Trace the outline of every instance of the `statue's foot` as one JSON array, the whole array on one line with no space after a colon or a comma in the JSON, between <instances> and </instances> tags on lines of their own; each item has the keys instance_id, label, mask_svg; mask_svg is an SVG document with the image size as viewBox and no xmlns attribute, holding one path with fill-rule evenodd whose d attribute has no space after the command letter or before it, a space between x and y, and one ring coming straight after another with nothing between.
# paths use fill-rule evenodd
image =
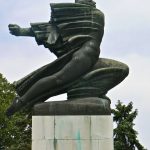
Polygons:
<instances>
[{"instance_id":1,"label":"statue's foot","mask_svg":"<svg viewBox=\"0 0 150 150\"><path fill-rule=\"evenodd\" d=\"M21 109L23 105L23 102L20 97L17 96L17 98L16 96L12 103L10 107L8 108L6 112L6 116L9 117L13 115L13 114Z\"/></svg>"}]
</instances>

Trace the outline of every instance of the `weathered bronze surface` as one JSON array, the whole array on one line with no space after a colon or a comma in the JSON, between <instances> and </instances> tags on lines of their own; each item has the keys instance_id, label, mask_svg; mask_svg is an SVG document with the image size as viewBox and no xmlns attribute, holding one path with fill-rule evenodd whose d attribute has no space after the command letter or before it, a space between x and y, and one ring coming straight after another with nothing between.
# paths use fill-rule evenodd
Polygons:
<instances>
[{"instance_id":1,"label":"weathered bronze surface","mask_svg":"<svg viewBox=\"0 0 150 150\"><path fill-rule=\"evenodd\" d=\"M80 98L63 101L59 101L43 103L36 104L34 107L33 115L38 116L56 115L109 115L111 114L110 105L110 100L107 100L103 98L92 97L88 97L86 98Z\"/></svg>"},{"instance_id":2,"label":"weathered bronze surface","mask_svg":"<svg viewBox=\"0 0 150 150\"><path fill-rule=\"evenodd\" d=\"M110 114L110 103L105 96L108 91L121 82L127 76L129 71L128 66L120 62L114 60L99 58L100 50L100 46L104 31L104 14L96 8L96 3L91 0L76 0L75 3L56 3L50 4L51 8L51 19L49 22L39 23L31 23L31 28L22 28L17 25L11 24L9 26L10 33L16 36L31 36L35 38L38 45L43 45L56 55L57 59L53 62L42 67L23 78L15 83L15 87L18 95L8 109L6 113L8 116L12 115L24 107L29 107L34 106L34 115L62 115L73 114L75 115L86 114L92 115ZM67 92L68 100L64 102L56 102L42 103L49 98L56 95L62 94ZM106 101L106 106L102 105L104 100ZM40 103L42 104L34 105Z\"/></svg>"}]
</instances>

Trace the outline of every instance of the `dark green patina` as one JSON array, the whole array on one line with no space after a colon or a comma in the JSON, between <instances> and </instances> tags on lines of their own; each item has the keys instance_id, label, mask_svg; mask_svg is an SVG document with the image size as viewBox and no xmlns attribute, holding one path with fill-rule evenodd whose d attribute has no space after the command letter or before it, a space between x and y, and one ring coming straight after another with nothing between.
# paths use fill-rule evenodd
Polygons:
<instances>
[{"instance_id":1,"label":"dark green patina","mask_svg":"<svg viewBox=\"0 0 150 150\"><path fill-rule=\"evenodd\" d=\"M21 28L17 25L10 24L9 27L11 34L18 36L31 36L35 38L38 45L43 45L56 55L57 59L53 62L42 67L23 78L15 83L15 87L18 95L10 107L7 111L7 115L10 116L22 108L35 105L34 110L34 115L110 115L110 100L106 96L107 92L122 81L128 74L128 66L120 62L114 60L99 58L100 50L100 46L104 31L104 14L96 8L95 2L91 0L76 0L75 3L54 3L50 4L51 8L51 18L49 22L39 23L31 23L31 28ZM66 92L68 95L68 100L64 102L56 102L42 103L50 97L61 94ZM41 104L34 105L38 103Z\"/></svg>"}]
</instances>

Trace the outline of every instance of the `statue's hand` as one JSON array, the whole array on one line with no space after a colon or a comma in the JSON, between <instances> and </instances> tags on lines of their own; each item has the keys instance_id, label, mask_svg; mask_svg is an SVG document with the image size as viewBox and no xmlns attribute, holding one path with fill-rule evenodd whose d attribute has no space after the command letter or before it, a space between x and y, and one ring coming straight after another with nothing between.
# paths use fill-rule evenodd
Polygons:
<instances>
[{"instance_id":1,"label":"statue's hand","mask_svg":"<svg viewBox=\"0 0 150 150\"><path fill-rule=\"evenodd\" d=\"M15 24L9 24L8 26L9 30L12 35L19 36L21 31L21 30L20 26L19 26Z\"/></svg>"}]
</instances>

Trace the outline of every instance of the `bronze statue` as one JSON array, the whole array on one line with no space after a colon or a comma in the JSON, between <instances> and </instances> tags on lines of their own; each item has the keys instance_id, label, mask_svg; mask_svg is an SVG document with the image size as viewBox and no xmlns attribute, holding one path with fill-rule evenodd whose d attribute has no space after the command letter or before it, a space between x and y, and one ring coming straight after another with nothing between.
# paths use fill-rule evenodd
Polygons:
<instances>
[{"instance_id":1,"label":"bronze statue","mask_svg":"<svg viewBox=\"0 0 150 150\"><path fill-rule=\"evenodd\" d=\"M32 23L30 28L21 28L17 25L11 24L9 26L10 33L16 36L30 36L35 37L36 41L38 45L44 45L45 48L47 48L58 57L54 62L50 63L35 71L15 83L15 87L18 95L14 100L12 104L8 109L6 113L9 117L24 107L32 106L38 103L43 102L50 97L64 93L68 94L69 103L73 101L73 103L78 102L79 99L85 99L90 97L103 99L105 101L109 102L107 107L108 107L106 114L110 114L109 104L110 104L109 98L105 96L108 91L109 90L121 82L128 74L128 67L123 63L108 59L99 58L100 50L100 46L102 39L104 31L104 15L101 11L96 8L96 3L91 0L75 0L75 3L54 3L50 4L51 8L51 18L49 22L39 23ZM92 114L86 110L87 114ZM96 100L96 106L98 104ZM81 108L81 114L82 112L82 106Z\"/></svg>"}]
</instances>

